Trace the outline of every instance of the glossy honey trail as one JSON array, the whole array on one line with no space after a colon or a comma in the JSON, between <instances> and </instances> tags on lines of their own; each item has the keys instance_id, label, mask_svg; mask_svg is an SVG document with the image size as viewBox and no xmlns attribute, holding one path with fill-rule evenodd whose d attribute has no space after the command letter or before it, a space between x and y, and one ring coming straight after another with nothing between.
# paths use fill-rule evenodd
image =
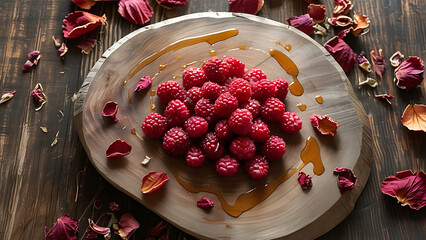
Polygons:
<instances>
[{"instance_id":1,"label":"glossy honey trail","mask_svg":"<svg viewBox=\"0 0 426 240\"><path fill-rule=\"evenodd\" d=\"M304 92L303 86L301 84L297 78L299 71L295 63L285 54L275 49L270 49L269 52L270 56L272 56L280 65L287 73L293 77L293 82L289 85L289 89L292 94L296 96L301 96Z\"/></svg>"}]
</instances>

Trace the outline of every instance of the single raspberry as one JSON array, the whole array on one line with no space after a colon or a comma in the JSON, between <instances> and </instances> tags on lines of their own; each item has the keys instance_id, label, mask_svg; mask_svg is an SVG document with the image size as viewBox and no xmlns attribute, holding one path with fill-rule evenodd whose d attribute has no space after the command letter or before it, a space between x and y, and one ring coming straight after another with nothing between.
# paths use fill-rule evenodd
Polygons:
<instances>
[{"instance_id":1,"label":"single raspberry","mask_svg":"<svg viewBox=\"0 0 426 240\"><path fill-rule=\"evenodd\" d=\"M270 160L274 160L279 158L286 152L285 143L283 139L277 136L272 136L262 145L261 150L262 155L264 155L266 159Z\"/></svg>"},{"instance_id":2,"label":"single raspberry","mask_svg":"<svg viewBox=\"0 0 426 240\"><path fill-rule=\"evenodd\" d=\"M233 77L242 78L244 75L245 64L233 57L227 57L223 59L223 61L229 64L229 71L227 77Z\"/></svg>"},{"instance_id":3,"label":"single raspberry","mask_svg":"<svg viewBox=\"0 0 426 240\"><path fill-rule=\"evenodd\" d=\"M231 115L228 119L228 124L233 133L234 133L238 135L246 135L249 131L251 127L252 121L252 116L249 110L245 109L236 109Z\"/></svg>"},{"instance_id":4,"label":"single raspberry","mask_svg":"<svg viewBox=\"0 0 426 240\"><path fill-rule=\"evenodd\" d=\"M203 138L200 145L207 159L218 159L222 156L224 152L224 148L223 144L220 143L218 138L216 134L213 132L208 132Z\"/></svg>"},{"instance_id":5,"label":"single raspberry","mask_svg":"<svg viewBox=\"0 0 426 240\"><path fill-rule=\"evenodd\" d=\"M190 68L185 69L182 74L182 84L185 90L189 90L193 87L201 87L207 80L205 73L202 69L194 67L190 67Z\"/></svg>"},{"instance_id":6,"label":"single raspberry","mask_svg":"<svg viewBox=\"0 0 426 240\"><path fill-rule=\"evenodd\" d=\"M191 115L190 112L187 107L182 101L178 100L173 100L168 103L168 104L164 112L169 127L176 126L182 126L185 122Z\"/></svg>"},{"instance_id":7,"label":"single raspberry","mask_svg":"<svg viewBox=\"0 0 426 240\"><path fill-rule=\"evenodd\" d=\"M249 100L251 96L251 87L249 83L243 79L239 78L238 78L234 80L229 84L228 89L229 93L236 97L239 103L245 102Z\"/></svg>"},{"instance_id":8,"label":"single raspberry","mask_svg":"<svg viewBox=\"0 0 426 240\"><path fill-rule=\"evenodd\" d=\"M246 102L242 103L240 107L243 109L246 109L250 111L253 117L253 118L257 118L259 115L261 106L259 102L260 101L258 101L254 99L250 99Z\"/></svg>"},{"instance_id":9,"label":"single raspberry","mask_svg":"<svg viewBox=\"0 0 426 240\"><path fill-rule=\"evenodd\" d=\"M197 116L192 116L185 122L184 126L185 130L189 135L192 138L198 138L204 135L208 130L208 124L206 120L201 117Z\"/></svg>"},{"instance_id":10,"label":"single raspberry","mask_svg":"<svg viewBox=\"0 0 426 240\"><path fill-rule=\"evenodd\" d=\"M216 118L214 112L214 105L208 100L210 99L201 98L196 104L194 109L195 113L195 115L203 118L210 124L214 122Z\"/></svg>"},{"instance_id":11,"label":"single raspberry","mask_svg":"<svg viewBox=\"0 0 426 240\"><path fill-rule=\"evenodd\" d=\"M157 89L157 95L161 102L166 103L176 99L183 101L186 99L186 92L185 92L177 81L167 81L167 82L160 84Z\"/></svg>"},{"instance_id":12,"label":"single raspberry","mask_svg":"<svg viewBox=\"0 0 426 240\"><path fill-rule=\"evenodd\" d=\"M216 170L219 175L226 176L234 176L237 172L239 165L238 161L234 158L228 155L225 155L225 156L219 159L216 163Z\"/></svg>"},{"instance_id":13,"label":"single raspberry","mask_svg":"<svg viewBox=\"0 0 426 240\"><path fill-rule=\"evenodd\" d=\"M249 132L249 137L252 139L257 143L261 143L265 142L269 139L270 135L270 131L267 124L266 124L261 120L259 119L255 121L254 122Z\"/></svg>"},{"instance_id":14,"label":"single raspberry","mask_svg":"<svg viewBox=\"0 0 426 240\"><path fill-rule=\"evenodd\" d=\"M218 122L215 127L215 132L218 138L223 142L228 142L233 138L233 134L227 122L227 120L222 120Z\"/></svg>"},{"instance_id":15,"label":"single raspberry","mask_svg":"<svg viewBox=\"0 0 426 240\"><path fill-rule=\"evenodd\" d=\"M165 117L160 114L156 113L152 113L145 117L145 118L141 126L142 130L145 134L147 136L151 138L159 138L163 136L167 129L167 121Z\"/></svg>"},{"instance_id":16,"label":"single raspberry","mask_svg":"<svg viewBox=\"0 0 426 240\"><path fill-rule=\"evenodd\" d=\"M261 69L255 68L249 70L244 74L243 79L249 82L249 83L253 83L257 82L261 80L267 79L267 76Z\"/></svg>"},{"instance_id":17,"label":"single raspberry","mask_svg":"<svg viewBox=\"0 0 426 240\"><path fill-rule=\"evenodd\" d=\"M257 100L261 103L262 103L267 99L271 97L274 97L276 92L276 88L275 84L271 81L267 80L261 80L251 85L252 94L252 98L256 99Z\"/></svg>"},{"instance_id":18,"label":"single raspberry","mask_svg":"<svg viewBox=\"0 0 426 240\"><path fill-rule=\"evenodd\" d=\"M214 110L215 114L221 117L228 117L234 111L238 108L238 101L236 97L232 96L229 92L225 92L220 95L216 100L214 104Z\"/></svg>"},{"instance_id":19,"label":"single raspberry","mask_svg":"<svg viewBox=\"0 0 426 240\"><path fill-rule=\"evenodd\" d=\"M190 139L188 134L180 127L173 127L167 131L163 138L163 147L166 153L173 156L178 156L184 154L188 149L190 145Z\"/></svg>"},{"instance_id":20,"label":"single raspberry","mask_svg":"<svg viewBox=\"0 0 426 240\"><path fill-rule=\"evenodd\" d=\"M201 88L202 93L203 97L209 99L213 101L217 99L222 92L222 88L219 84L211 82L205 82Z\"/></svg>"},{"instance_id":21,"label":"single raspberry","mask_svg":"<svg viewBox=\"0 0 426 240\"><path fill-rule=\"evenodd\" d=\"M250 138L246 137L236 137L231 143L229 149L233 156L239 160L248 160L252 159L255 155L256 149L255 143Z\"/></svg>"},{"instance_id":22,"label":"single raspberry","mask_svg":"<svg viewBox=\"0 0 426 240\"><path fill-rule=\"evenodd\" d=\"M276 90L275 97L282 101L284 101L288 93L289 88L289 84L286 80L282 78L278 78L271 81L275 84L276 88Z\"/></svg>"},{"instance_id":23,"label":"single raspberry","mask_svg":"<svg viewBox=\"0 0 426 240\"><path fill-rule=\"evenodd\" d=\"M202 97L202 95L201 88L197 87L193 87L186 92L187 98L183 102L192 113L194 112L195 105Z\"/></svg>"},{"instance_id":24,"label":"single raspberry","mask_svg":"<svg viewBox=\"0 0 426 240\"><path fill-rule=\"evenodd\" d=\"M280 101L279 99L272 97L266 100L263 104L261 108L260 114L262 119L267 122L277 122L275 123L281 122L282 117L284 112L285 112L285 104Z\"/></svg>"},{"instance_id":25,"label":"single raspberry","mask_svg":"<svg viewBox=\"0 0 426 240\"><path fill-rule=\"evenodd\" d=\"M284 112L281 123L281 127L284 132L289 133L295 133L301 130L302 126L302 121L295 113L291 112Z\"/></svg>"},{"instance_id":26,"label":"single raspberry","mask_svg":"<svg viewBox=\"0 0 426 240\"><path fill-rule=\"evenodd\" d=\"M205 156L201 149L201 148L198 147L194 145L192 145L189 149L186 154L186 161L187 165L195 167L197 167L201 166L205 159Z\"/></svg>"},{"instance_id":27,"label":"single raspberry","mask_svg":"<svg viewBox=\"0 0 426 240\"><path fill-rule=\"evenodd\" d=\"M230 65L222 60L215 57L214 57L207 60L203 63L202 69L205 73L208 81L209 81L221 84L225 81L225 79L228 74L230 67Z\"/></svg>"},{"instance_id":28,"label":"single raspberry","mask_svg":"<svg viewBox=\"0 0 426 240\"><path fill-rule=\"evenodd\" d=\"M264 158L260 156L256 156L256 157L246 162L245 167L245 169L247 173L251 178L255 179L259 179L264 177L268 174L269 166L268 161Z\"/></svg>"}]
</instances>

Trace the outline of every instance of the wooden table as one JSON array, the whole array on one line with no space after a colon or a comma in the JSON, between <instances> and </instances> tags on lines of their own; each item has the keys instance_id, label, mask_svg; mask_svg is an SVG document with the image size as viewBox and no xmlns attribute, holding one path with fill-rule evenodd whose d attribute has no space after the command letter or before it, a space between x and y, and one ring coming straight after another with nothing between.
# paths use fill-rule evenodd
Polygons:
<instances>
[{"instance_id":1,"label":"wooden table","mask_svg":"<svg viewBox=\"0 0 426 240\"><path fill-rule=\"evenodd\" d=\"M105 205L113 201L120 204L121 212L131 212L142 225L132 239L144 239L150 236L149 230L162 219L113 187L101 177L90 163L79 141L73 122L73 96L79 89L86 75L104 51L121 38L139 27L128 22L117 13L117 2L99 2L89 11L98 15L105 13L108 19L108 25L88 35L99 40L90 55L81 54L75 46L76 40L66 41L70 49L62 62L58 57L50 36L62 36L62 19L70 12L77 10L76 6L69 1L61 0L29 1L0 0L0 92L16 90L16 96L10 101L0 105L0 239L43 239L45 226L51 227L58 217L66 213L80 220L79 239L84 239L84 233L87 227L87 218L100 219L100 223L106 223L105 211L94 211L93 200L100 199ZM407 91L398 89L393 82L393 68L387 63L382 83L375 89L364 87L358 89L356 71L348 72L348 77L358 98L367 112L373 132L374 150L374 159L370 178L353 211L343 222L320 239L419 239L426 235L426 216L424 208L418 211L399 206L395 199L381 194L380 184L388 176L405 169L425 170L426 160L426 133L408 131L401 123L400 116L408 103L426 103L426 80L419 89ZM355 5L353 11L368 15L371 20L371 31L362 37L350 39L350 44L357 53L382 48L387 60L397 49L407 56L418 56L426 61L425 2L420 0L397 1L393 0L382 0L372 1L353 1ZM229 11L226 0L189 0L187 6L172 10L165 10L150 0L155 12L150 24L189 13L209 11ZM291 16L305 14L307 4L301 0L285 1L267 0L258 15L282 22ZM30 93L36 83L42 83L49 102L37 113ZM41 50L42 58L38 67L29 73L22 73L21 69L30 50ZM170 239L194 239L170 224L166 232ZM392 105L374 98L374 94L388 93L395 96ZM313 36L321 45L333 36L332 31L326 36ZM334 2L322 1L327 8L327 15L330 16ZM58 132L58 141L56 145L50 146ZM48 132L44 133L39 126L47 126Z\"/></svg>"}]
</instances>

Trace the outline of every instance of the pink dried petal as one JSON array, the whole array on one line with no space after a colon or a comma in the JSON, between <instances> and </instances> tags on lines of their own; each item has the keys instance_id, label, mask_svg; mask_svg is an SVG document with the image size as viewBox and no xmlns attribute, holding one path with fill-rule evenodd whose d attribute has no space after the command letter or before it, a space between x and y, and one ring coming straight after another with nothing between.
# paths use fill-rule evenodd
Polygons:
<instances>
[{"instance_id":1,"label":"pink dried petal","mask_svg":"<svg viewBox=\"0 0 426 240\"><path fill-rule=\"evenodd\" d=\"M150 172L142 178L142 185L141 190L144 194L153 192L158 189L162 187L169 179L169 178L166 173L162 172Z\"/></svg>"},{"instance_id":2,"label":"pink dried petal","mask_svg":"<svg viewBox=\"0 0 426 240\"><path fill-rule=\"evenodd\" d=\"M122 215L118 224L119 224L120 228L118 231L118 233L122 239L130 239L130 238L134 232L138 229L140 225L138 221L129 213L126 213Z\"/></svg>"},{"instance_id":3,"label":"pink dried petal","mask_svg":"<svg viewBox=\"0 0 426 240\"><path fill-rule=\"evenodd\" d=\"M7 92L2 95L0 99L0 104L1 104L8 101L13 98L15 93L16 93L15 89L14 91Z\"/></svg>"},{"instance_id":4,"label":"pink dried petal","mask_svg":"<svg viewBox=\"0 0 426 240\"><path fill-rule=\"evenodd\" d=\"M365 15L355 13L354 16L354 25L352 29L352 34L356 37L360 35L361 34L366 34L368 31L370 25L370 21L368 17ZM365 33L364 31L365 29Z\"/></svg>"},{"instance_id":5,"label":"pink dried petal","mask_svg":"<svg viewBox=\"0 0 426 240\"><path fill-rule=\"evenodd\" d=\"M151 236L155 238L159 236L160 236L161 233L163 229L167 227L167 225L165 225L163 221L160 221L158 224L151 228L150 233L151 231Z\"/></svg>"},{"instance_id":6,"label":"pink dried petal","mask_svg":"<svg viewBox=\"0 0 426 240\"><path fill-rule=\"evenodd\" d=\"M67 15L63 21L63 33L65 38L76 38L84 34L92 31L102 25L106 24L106 16L104 15L101 17L87 12L81 11L76 11Z\"/></svg>"},{"instance_id":7,"label":"pink dried petal","mask_svg":"<svg viewBox=\"0 0 426 240\"><path fill-rule=\"evenodd\" d=\"M22 73L23 72L25 73L30 72L34 65L34 63L29 60L27 60L24 65L22 69Z\"/></svg>"},{"instance_id":8,"label":"pink dried petal","mask_svg":"<svg viewBox=\"0 0 426 240\"><path fill-rule=\"evenodd\" d=\"M52 228L48 231L47 232L47 227L45 227L45 240L75 240L77 239L78 227L78 220L73 218L70 218L69 214L65 214L59 218Z\"/></svg>"},{"instance_id":9,"label":"pink dried petal","mask_svg":"<svg viewBox=\"0 0 426 240\"><path fill-rule=\"evenodd\" d=\"M410 56L409 59L401 63L395 70L396 84L399 88L407 90L420 86L423 80L424 64L423 60L418 57L414 56Z\"/></svg>"},{"instance_id":10,"label":"pink dried petal","mask_svg":"<svg viewBox=\"0 0 426 240\"><path fill-rule=\"evenodd\" d=\"M33 51L32 51L28 53L28 60L32 62L36 65L37 65L40 58L41 58L40 51L35 51L37 50Z\"/></svg>"},{"instance_id":11,"label":"pink dried petal","mask_svg":"<svg viewBox=\"0 0 426 240\"><path fill-rule=\"evenodd\" d=\"M298 16L294 16L288 19L287 20L287 21L291 27L292 26L305 33L308 35L312 35L313 31L314 31L313 24L313 19L308 15L310 14L303 14L305 15Z\"/></svg>"},{"instance_id":12,"label":"pink dried petal","mask_svg":"<svg viewBox=\"0 0 426 240\"><path fill-rule=\"evenodd\" d=\"M113 211L119 211L120 209L119 204L115 202L110 202L109 205L110 210Z\"/></svg>"},{"instance_id":13,"label":"pink dried petal","mask_svg":"<svg viewBox=\"0 0 426 240\"><path fill-rule=\"evenodd\" d=\"M426 205L426 176L423 171L413 172L410 170L404 170L406 171L397 172L395 176L389 176L382 182L381 189L383 193L396 198L400 202L402 206L409 205L413 209L418 210Z\"/></svg>"},{"instance_id":14,"label":"pink dried petal","mask_svg":"<svg viewBox=\"0 0 426 240\"><path fill-rule=\"evenodd\" d=\"M312 124L321 134L325 135L334 136L337 132L338 126L339 128L339 123L336 121L335 121L327 116L321 116L313 114L310 118Z\"/></svg>"},{"instance_id":15,"label":"pink dried petal","mask_svg":"<svg viewBox=\"0 0 426 240\"><path fill-rule=\"evenodd\" d=\"M152 83L152 78L151 80L150 76L146 76L142 77L134 90L134 92L138 92L146 88Z\"/></svg>"},{"instance_id":16,"label":"pink dried petal","mask_svg":"<svg viewBox=\"0 0 426 240\"><path fill-rule=\"evenodd\" d=\"M373 49L370 53L372 63L374 70L381 80L382 79L382 75L384 71L385 64L385 60L382 54L382 49L379 49L379 53L378 53L374 50Z\"/></svg>"},{"instance_id":17,"label":"pink dried petal","mask_svg":"<svg viewBox=\"0 0 426 240\"><path fill-rule=\"evenodd\" d=\"M97 225L89 218L88 221L89 222L89 226L92 230L98 234L102 235L106 235L111 232L110 228L106 227L101 227Z\"/></svg>"},{"instance_id":18,"label":"pink dried petal","mask_svg":"<svg viewBox=\"0 0 426 240\"><path fill-rule=\"evenodd\" d=\"M185 6L188 0L156 0L159 5L163 7L168 9L181 6Z\"/></svg>"},{"instance_id":19,"label":"pink dried petal","mask_svg":"<svg viewBox=\"0 0 426 240\"><path fill-rule=\"evenodd\" d=\"M118 103L113 101L108 101L104 106L102 112L102 116L111 118L113 120L116 122L120 121L116 118L116 114L118 113Z\"/></svg>"},{"instance_id":20,"label":"pink dried petal","mask_svg":"<svg viewBox=\"0 0 426 240\"><path fill-rule=\"evenodd\" d=\"M338 187L341 194L347 193L348 192L355 188L356 183L357 181L357 177L353 174L352 170L345 168L335 168L333 172L334 174L338 174Z\"/></svg>"},{"instance_id":21,"label":"pink dried petal","mask_svg":"<svg viewBox=\"0 0 426 240\"><path fill-rule=\"evenodd\" d=\"M404 57L404 55L399 51L395 52L390 58L390 62L393 67L398 67L401 63Z\"/></svg>"},{"instance_id":22,"label":"pink dried petal","mask_svg":"<svg viewBox=\"0 0 426 240\"><path fill-rule=\"evenodd\" d=\"M391 100L395 97L394 96L386 94L381 94L379 95L375 95L375 98L383 99L385 100L390 104L391 104Z\"/></svg>"},{"instance_id":23,"label":"pink dried petal","mask_svg":"<svg viewBox=\"0 0 426 240\"><path fill-rule=\"evenodd\" d=\"M62 58L63 58L66 53L68 52L68 47L64 44L66 43L62 43L60 48L58 50L58 56Z\"/></svg>"},{"instance_id":24,"label":"pink dried petal","mask_svg":"<svg viewBox=\"0 0 426 240\"><path fill-rule=\"evenodd\" d=\"M103 206L102 201L98 199L99 200L95 200L94 203L94 207L96 210L100 210Z\"/></svg>"},{"instance_id":25,"label":"pink dried petal","mask_svg":"<svg viewBox=\"0 0 426 240\"><path fill-rule=\"evenodd\" d=\"M311 188L312 186L312 177L311 177L303 172L299 172L298 176L298 180L302 189L305 190L307 190Z\"/></svg>"},{"instance_id":26,"label":"pink dried petal","mask_svg":"<svg viewBox=\"0 0 426 240\"><path fill-rule=\"evenodd\" d=\"M264 0L228 0L229 6L229 11L233 12L244 13L253 14L257 14L260 10L262 7L264 3Z\"/></svg>"},{"instance_id":27,"label":"pink dried petal","mask_svg":"<svg viewBox=\"0 0 426 240\"><path fill-rule=\"evenodd\" d=\"M349 17L344 15L339 15L341 16L333 17L329 18L328 21L330 25L337 27L349 27L353 25L354 23L353 19Z\"/></svg>"},{"instance_id":28,"label":"pink dried petal","mask_svg":"<svg viewBox=\"0 0 426 240\"><path fill-rule=\"evenodd\" d=\"M359 53L357 60L358 58L358 66L364 70L368 72L369 72L373 71L371 69L371 65L367 58L366 59L365 52L363 51L361 51L360 55Z\"/></svg>"},{"instance_id":29,"label":"pink dried petal","mask_svg":"<svg viewBox=\"0 0 426 240\"><path fill-rule=\"evenodd\" d=\"M334 16L343 15L347 15L347 14L353 7L353 6L350 0L334 0L334 1L336 5L333 11Z\"/></svg>"},{"instance_id":30,"label":"pink dried petal","mask_svg":"<svg viewBox=\"0 0 426 240\"><path fill-rule=\"evenodd\" d=\"M324 46L327 50L339 64L346 73L350 71L353 67L356 61L357 54L341 39L337 36L335 36L324 44Z\"/></svg>"},{"instance_id":31,"label":"pink dried petal","mask_svg":"<svg viewBox=\"0 0 426 240\"><path fill-rule=\"evenodd\" d=\"M115 141L108 147L108 148L106 152L106 157L110 158L115 157L120 157L128 155L131 151L132 148L126 141L119 139Z\"/></svg>"},{"instance_id":32,"label":"pink dried petal","mask_svg":"<svg viewBox=\"0 0 426 240\"><path fill-rule=\"evenodd\" d=\"M197 206L203 208L209 208L214 206L214 202L211 200L205 197L202 197L201 199L197 201Z\"/></svg>"},{"instance_id":33,"label":"pink dried petal","mask_svg":"<svg viewBox=\"0 0 426 240\"><path fill-rule=\"evenodd\" d=\"M347 35L347 34L351 32L351 28L347 28L337 27L333 30L335 31L335 35L337 35L340 39L344 39Z\"/></svg>"},{"instance_id":34,"label":"pink dried petal","mask_svg":"<svg viewBox=\"0 0 426 240\"><path fill-rule=\"evenodd\" d=\"M153 10L151 6L147 0L120 0L118 12L120 13L120 15L129 21L134 24L141 25L142 25L149 21L153 14Z\"/></svg>"},{"instance_id":35,"label":"pink dried petal","mask_svg":"<svg viewBox=\"0 0 426 240\"><path fill-rule=\"evenodd\" d=\"M46 102L46 96L43 91L44 91L42 85L39 83L38 82L32 91L31 94L32 95L34 100L38 102Z\"/></svg>"},{"instance_id":36,"label":"pink dried petal","mask_svg":"<svg viewBox=\"0 0 426 240\"><path fill-rule=\"evenodd\" d=\"M324 21L326 17L326 13L325 15L326 10L325 6L321 4L311 4L307 7L307 11L309 15L313 20L316 23L320 23Z\"/></svg>"},{"instance_id":37,"label":"pink dried petal","mask_svg":"<svg viewBox=\"0 0 426 240\"><path fill-rule=\"evenodd\" d=\"M95 0L73 0L71 1L79 7L86 10L90 9L90 8L96 4Z\"/></svg>"},{"instance_id":38,"label":"pink dried petal","mask_svg":"<svg viewBox=\"0 0 426 240\"><path fill-rule=\"evenodd\" d=\"M96 39L84 39L75 46L79 48L80 48L82 53L89 54L90 52L96 44Z\"/></svg>"}]
</instances>

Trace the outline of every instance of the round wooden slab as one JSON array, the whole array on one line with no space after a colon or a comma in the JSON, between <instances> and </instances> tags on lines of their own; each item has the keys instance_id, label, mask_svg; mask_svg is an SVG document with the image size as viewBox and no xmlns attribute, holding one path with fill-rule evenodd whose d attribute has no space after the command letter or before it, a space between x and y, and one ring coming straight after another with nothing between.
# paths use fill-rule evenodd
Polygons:
<instances>
[{"instance_id":1,"label":"round wooden slab","mask_svg":"<svg viewBox=\"0 0 426 240\"><path fill-rule=\"evenodd\" d=\"M90 159L98 171L113 185L184 231L203 239L271 239L283 237L290 239L310 239L320 236L341 222L351 211L368 179L372 155L369 123L360 104L356 99L346 76L340 67L325 49L305 34L287 25L252 15L225 13L199 13L168 20L139 29L120 40L107 50L88 75L80 91L75 110L75 118L80 138ZM215 173L213 163L206 163L202 168L193 168L185 165L183 158L171 158L162 151L161 141L145 137L140 128L143 119L151 112L163 113L164 107L155 95L151 102L156 105L155 111L149 108L150 90L156 90L159 84L177 77L177 81L181 81L182 68L189 64L199 67L204 60L210 58L210 50L216 50L216 57L233 56L245 63L247 69L257 67L265 71L269 79L283 77L291 83L292 79L269 54L269 49L276 49L284 53L295 63L299 70L298 78L306 91L300 96L288 95L285 101L287 111L296 112L303 121L303 128L298 134L286 135L275 129L274 134L283 137L287 145L287 151L282 159L270 163L270 172L267 179L256 181L249 179L241 168L236 176L229 178L219 176ZM229 204L233 205L238 196L270 182L287 170L301 165L300 154L309 135L318 141L325 170L321 175L313 174L313 164L308 164L301 170L312 177L313 187L308 191L303 191L297 182L297 172L284 182L265 200L237 217L230 216L222 208L216 195L204 192L190 193L177 182L177 177L187 182L217 189ZM139 62L175 42L229 29L238 29L237 35L211 45L203 42L165 53L129 79L128 74ZM341 124L335 137L321 135L310 125L310 114L327 115ZM141 193L142 178L150 171L166 172L171 179L158 191L145 195ZM356 187L351 192L341 195L337 187L337 177L332 173L335 167L351 168L358 179ZM133 148L129 156L108 160L105 155L106 149L116 139L125 139ZM119 103L118 123L113 123L102 117L101 112L105 103L112 100ZM156 75L151 87L139 93L132 92L140 78L147 75ZM202 197L208 197L216 203L209 211L196 207L196 202ZM152 158L146 168L140 164L146 155ZM299 102L307 105L306 111L301 111L296 107ZM321 95L325 101L321 104L315 101L316 95ZM142 140L130 132L133 127ZM284 45L291 45L291 51L284 50ZM163 70L159 72L160 65L166 65ZM132 100L129 104L129 89Z\"/></svg>"}]
</instances>

